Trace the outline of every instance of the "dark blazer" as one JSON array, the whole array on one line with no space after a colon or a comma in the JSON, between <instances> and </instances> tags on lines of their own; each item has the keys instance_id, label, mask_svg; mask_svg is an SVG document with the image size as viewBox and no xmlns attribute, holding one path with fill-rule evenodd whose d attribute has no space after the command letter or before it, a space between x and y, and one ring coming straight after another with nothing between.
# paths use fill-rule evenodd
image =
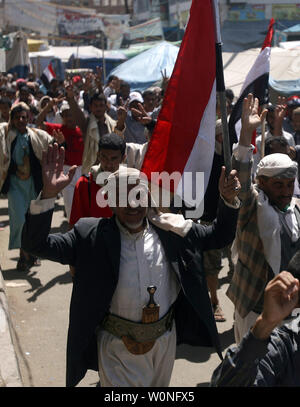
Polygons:
<instances>
[{"instance_id":1,"label":"dark blazer","mask_svg":"<svg viewBox=\"0 0 300 407\"><path fill-rule=\"evenodd\" d=\"M114 218L106 219L85 218L80 220L71 231L64 234L49 234L53 210L37 215L27 214L22 236L22 248L26 251L39 257L66 264L75 265L76 273L74 280L70 309L67 351L67 363L66 386L75 386L84 376L87 369L98 370L97 348L95 330L109 310L110 305L118 280L121 243L120 232ZM206 227L195 223L186 236L182 238L172 232L167 232L155 227L165 250L166 256L171 265L179 270L182 289L175 304L175 315L178 344L184 343L199 346L214 346L222 359L220 343L207 288L202 256L203 251L227 246L234 238L235 234L238 210L227 207L221 202L217 220L210 226Z\"/></svg>"}]
</instances>

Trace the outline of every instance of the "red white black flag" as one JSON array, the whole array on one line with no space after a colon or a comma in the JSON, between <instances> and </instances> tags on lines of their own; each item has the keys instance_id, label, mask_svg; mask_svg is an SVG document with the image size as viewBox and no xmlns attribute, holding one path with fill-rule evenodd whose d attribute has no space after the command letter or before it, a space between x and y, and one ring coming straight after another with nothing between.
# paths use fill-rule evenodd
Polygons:
<instances>
[{"instance_id":1,"label":"red white black flag","mask_svg":"<svg viewBox=\"0 0 300 407\"><path fill-rule=\"evenodd\" d=\"M271 18L269 25L268 32L261 50L245 80L238 100L234 106L230 118L228 126L229 126L229 132L231 143L232 144L237 142L239 138L241 126L241 119L243 100L251 92L255 97L259 99L259 104L263 105L268 103L269 95L268 89L270 66L271 46L274 28L273 28L275 21ZM253 137L253 143L255 146L255 140Z\"/></svg>"},{"instance_id":2,"label":"red white black flag","mask_svg":"<svg viewBox=\"0 0 300 407\"><path fill-rule=\"evenodd\" d=\"M184 192L194 191L197 179L195 174L204 173L203 196L209 180L214 152L215 144L216 100L216 37L213 5L211 1L202 1L194 0L190 10L190 17L178 55L175 66L166 91L162 107L141 169L150 180L152 172L160 173L165 172L169 174L176 172L181 176L170 189L187 203L194 204ZM184 176L189 173L189 177Z\"/></svg>"},{"instance_id":3,"label":"red white black flag","mask_svg":"<svg viewBox=\"0 0 300 407\"><path fill-rule=\"evenodd\" d=\"M56 75L54 71L51 62L44 70L40 78L46 88L49 89L51 81L56 78Z\"/></svg>"}]
</instances>

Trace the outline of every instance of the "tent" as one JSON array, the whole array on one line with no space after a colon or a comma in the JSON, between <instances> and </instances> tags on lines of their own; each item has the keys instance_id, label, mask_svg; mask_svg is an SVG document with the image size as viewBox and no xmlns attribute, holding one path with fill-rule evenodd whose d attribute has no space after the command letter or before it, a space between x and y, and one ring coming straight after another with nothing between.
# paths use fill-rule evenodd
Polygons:
<instances>
[{"instance_id":1,"label":"tent","mask_svg":"<svg viewBox=\"0 0 300 407\"><path fill-rule=\"evenodd\" d=\"M62 47L65 48L64 60L68 56L69 56L68 60L66 64L66 68L70 69L75 68L89 68L95 70L97 66L103 67L103 58L104 56L106 74L108 75L115 67L127 60L127 58L123 52L119 50L104 50L104 52L100 49L93 46L80 46L78 47ZM57 47L52 47L57 53Z\"/></svg>"},{"instance_id":2,"label":"tent","mask_svg":"<svg viewBox=\"0 0 300 407\"><path fill-rule=\"evenodd\" d=\"M269 19L263 19L265 20L249 21L235 21L225 20L222 25L221 29L222 41L222 48L224 52L238 52L262 46L265 37L269 26ZM276 28L285 27L284 33L287 29L298 24L300 20L287 20L275 18ZM294 35L295 33L290 32L286 34L290 34Z\"/></svg>"},{"instance_id":3,"label":"tent","mask_svg":"<svg viewBox=\"0 0 300 407\"><path fill-rule=\"evenodd\" d=\"M49 51L51 51L55 57L60 58L63 63L67 63L73 55L77 59L102 59L102 50L93 46L49 46ZM123 60L123 61L127 59L125 55L120 51L108 50L104 50L104 57L107 59L112 59Z\"/></svg>"},{"instance_id":4,"label":"tent","mask_svg":"<svg viewBox=\"0 0 300 407\"><path fill-rule=\"evenodd\" d=\"M47 51L31 52L29 54L30 62L31 66L31 70L36 73L37 77L41 76L44 70L49 64L51 62L56 74L58 78L63 80L64 78L64 68L61 59L56 57L53 51L51 50L45 50Z\"/></svg>"},{"instance_id":5,"label":"tent","mask_svg":"<svg viewBox=\"0 0 300 407\"><path fill-rule=\"evenodd\" d=\"M142 91L160 81L161 77L161 70L166 68L168 77L171 75L177 56L179 48L167 42L163 42L158 45L144 52L120 65L115 69L111 73L130 83L132 90L138 90ZM300 50L290 50L277 47L273 47L271 52L270 69L270 82L271 96L273 93L288 94L293 94L294 90L298 83L292 82L300 80ZM236 97L238 97L245 79L260 51L260 48L255 48L240 52L223 52L223 58L225 86L232 89Z\"/></svg>"},{"instance_id":6,"label":"tent","mask_svg":"<svg viewBox=\"0 0 300 407\"><path fill-rule=\"evenodd\" d=\"M125 55L128 59L132 58L149 49L152 48L162 42L160 41L153 41L151 42L144 42L135 44L131 44L128 48L121 49L121 50ZM180 47L182 41L177 41L173 42L167 41L171 44Z\"/></svg>"},{"instance_id":7,"label":"tent","mask_svg":"<svg viewBox=\"0 0 300 407\"><path fill-rule=\"evenodd\" d=\"M271 77L269 81L269 86L272 92L277 94L280 95L288 97L295 94L300 95L300 79L292 80L276 80Z\"/></svg>"},{"instance_id":8,"label":"tent","mask_svg":"<svg viewBox=\"0 0 300 407\"><path fill-rule=\"evenodd\" d=\"M295 50L300 49L300 41L287 41L285 42L280 42L279 45L281 48L292 50Z\"/></svg>"},{"instance_id":9,"label":"tent","mask_svg":"<svg viewBox=\"0 0 300 407\"><path fill-rule=\"evenodd\" d=\"M41 51L46 49L47 47L44 41L35 39L32 39L28 38L27 41L28 47L28 51L31 52L36 52Z\"/></svg>"},{"instance_id":10,"label":"tent","mask_svg":"<svg viewBox=\"0 0 300 407\"><path fill-rule=\"evenodd\" d=\"M277 95L284 95L288 96L297 92L294 91L298 88L299 90L300 68L300 50L290 50L277 47L273 47L271 51L269 89L270 87L270 98L273 103L276 99ZM223 52L223 60L224 70L225 86L232 89L236 97L238 97L245 78L252 66L260 51L260 48L256 48L240 52Z\"/></svg>"},{"instance_id":11,"label":"tent","mask_svg":"<svg viewBox=\"0 0 300 407\"><path fill-rule=\"evenodd\" d=\"M154 41L156 42L144 42L137 44L133 44L131 45L127 48L122 49L123 53L125 54L128 59L132 58L147 50L152 48L158 44L158 41Z\"/></svg>"},{"instance_id":12,"label":"tent","mask_svg":"<svg viewBox=\"0 0 300 407\"><path fill-rule=\"evenodd\" d=\"M274 45L279 45L280 47L287 48L294 48L295 43L298 42L299 44L300 36L300 24L296 24L294 25L280 31L279 29L275 30L274 41Z\"/></svg>"},{"instance_id":13,"label":"tent","mask_svg":"<svg viewBox=\"0 0 300 407\"><path fill-rule=\"evenodd\" d=\"M45 51L35 52L29 53L31 64L36 73L37 73L39 77L47 65L51 62L56 66L54 68L57 75L62 79L64 79L64 69L81 68L89 68L95 70L96 66L102 66L103 62L103 51L93 46L49 46L49 49ZM106 72L108 73L119 64L128 59L121 51L111 51L105 50L104 55L106 67Z\"/></svg>"},{"instance_id":14,"label":"tent","mask_svg":"<svg viewBox=\"0 0 300 407\"><path fill-rule=\"evenodd\" d=\"M113 70L110 74L118 76L121 79L129 83L131 87L131 90L135 90L144 91L162 78L161 71L166 70L166 75L171 76L179 50L179 48L167 42L163 41L157 45L144 52L143 52L123 63Z\"/></svg>"},{"instance_id":15,"label":"tent","mask_svg":"<svg viewBox=\"0 0 300 407\"><path fill-rule=\"evenodd\" d=\"M297 34L300 33L300 24L295 24L297 25L293 25L293 26L288 28L282 31L286 33L292 33L290 34L297 33Z\"/></svg>"}]
</instances>

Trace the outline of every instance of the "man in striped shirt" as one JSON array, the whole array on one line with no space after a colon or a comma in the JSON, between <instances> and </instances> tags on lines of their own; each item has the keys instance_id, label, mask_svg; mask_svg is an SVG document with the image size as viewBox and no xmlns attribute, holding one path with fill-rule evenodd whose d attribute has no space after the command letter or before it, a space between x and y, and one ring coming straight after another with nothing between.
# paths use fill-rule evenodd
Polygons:
<instances>
[{"instance_id":1,"label":"man in striped shirt","mask_svg":"<svg viewBox=\"0 0 300 407\"><path fill-rule=\"evenodd\" d=\"M241 133L238 145L233 146L233 166L238 172L242 188L239 194L242 204L239 215L236 236L232 249L235 269L227 294L235 306L234 330L236 343L239 344L244 335L257 319L263 308L264 290L268 282L281 271L285 270L290 259L300 247L300 210L295 199L293 199L294 185L297 174L297 163L291 160L287 154L277 153L266 156L259 162L256 174L256 185L251 184L251 171L253 148L251 141L253 131L261 122L266 112L260 115L258 113L258 101L250 94L244 101Z\"/></svg>"}]
</instances>

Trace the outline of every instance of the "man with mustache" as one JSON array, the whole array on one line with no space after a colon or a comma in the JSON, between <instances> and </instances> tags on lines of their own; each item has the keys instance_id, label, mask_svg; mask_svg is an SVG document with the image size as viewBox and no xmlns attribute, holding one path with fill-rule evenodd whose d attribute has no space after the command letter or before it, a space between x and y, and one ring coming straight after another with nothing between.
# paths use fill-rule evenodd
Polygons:
<instances>
[{"instance_id":1,"label":"man with mustache","mask_svg":"<svg viewBox=\"0 0 300 407\"><path fill-rule=\"evenodd\" d=\"M69 174L63 174L64 149L54 144L43 157L43 174L44 186L40 197L32 202L23 231L22 243L24 248L45 258L75 267L71 305L67 352L67 386L75 386L84 376L88 369L98 370L102 387L164 387L169 385L176 354L176 344L185 343L198 346L214 346L221 357L221 352L218 334L207 289L202 259L203 251L227 246L234 238L239 205L237 197L240 186L235 170L225 177L225 167L223 167L219 184L220 194L219 211L213 224L206 227L176 214L159 212L154 203L145 178L138 169L123 167L109 175L102 191L108 198L108 203L115 216L106 219L83 218L67 233L50 234L50 229L55 197L71 180L76 168L71 168Z\"/></svg>"},{"instance_id":2,"label":"man with mustache","mask_svg":"<svg viewBox=\"0 0 300 407\"><path fill-rule=\"evenodd\" d=\"M268 282L274 278L281 271L287 269L288 262L300 247L300 209L293 197L295 180L297 176L298 165L287 154L275 153L265 156L258 164L256 172L256 184L252 184L251 179L252 153L254 148L251 144L251 137L255 128L259 126L266 113L258 114L258 101L251 93L244 100L242 119L242 128L238 145L233 146L233 166L238 172L242 187L239 197L243 202L240 210L236 236L232 249L233 260L235 264L235 270L227 294L234 304L235 308L235 315L234 326L235 338L237 345L255 322L263 308L264 290Z\"/></svg>"}]
</instances>

